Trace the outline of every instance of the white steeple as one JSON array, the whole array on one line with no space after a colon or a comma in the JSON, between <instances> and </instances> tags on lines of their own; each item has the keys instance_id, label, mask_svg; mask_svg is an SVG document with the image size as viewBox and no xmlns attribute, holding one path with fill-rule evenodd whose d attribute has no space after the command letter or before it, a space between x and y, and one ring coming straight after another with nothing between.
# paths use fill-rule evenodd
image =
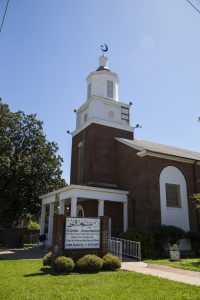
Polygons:
<instances>
[{"instance_id":1,"label":"white steeple","mask_svg":"<svg viewBox=\"0 0 200 300\"><path fill-rule=\"evenodd\" d=\"M129 112L130 104L119 102L118 90L119 86L119 82L118 75L110 71L108 67L108 58L103 55L99 57L99 66L96 71L90 73L86 79L87 83L87 99L85 103L76 111L76 129L72 135L76 134L88 126L93 123L100 124L106 126L113 127L129 131L133 131L132 127L130 127Z\"/></svg>"},{"instance_id":2,"label":"white steeple","mask_svg":"<svg viewBox=\"0 0 200 300\"><path fill-rule=\"evenodd\" d=\"M86 77L87 83L87 99L88 99L92 96L96 96L108 98L108 99L118 101L118 92L119 80L117 74L110 71L108 67L108 58L104 56L100 56L99 59L99 65L98 69L94 72L91 72L87 78Z\"/></svg>"}]
</instances>

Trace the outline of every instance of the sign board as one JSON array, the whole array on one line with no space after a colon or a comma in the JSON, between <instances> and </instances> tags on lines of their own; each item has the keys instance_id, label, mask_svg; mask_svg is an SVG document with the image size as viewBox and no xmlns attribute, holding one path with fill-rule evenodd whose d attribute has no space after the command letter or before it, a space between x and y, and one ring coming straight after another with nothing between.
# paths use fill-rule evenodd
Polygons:
<instances>
[{"instance_id":1,"label":"sign board","mask_svg":"<svg viewBox=\"0 0 200 300\"><path fill-rule=\"evenodd\" d=\"M76 249L95 248L100 248L100 219L98 218L73 218L67 217L66 220L65 244L65 249Z\"/></svg>"}]
</instances>

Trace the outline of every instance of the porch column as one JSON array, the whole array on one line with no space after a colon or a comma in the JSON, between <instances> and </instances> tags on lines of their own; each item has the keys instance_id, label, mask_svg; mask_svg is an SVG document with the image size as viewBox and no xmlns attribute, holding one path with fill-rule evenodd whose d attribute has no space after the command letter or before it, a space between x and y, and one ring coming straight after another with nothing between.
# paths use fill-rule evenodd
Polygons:
<instances>
[{"instance_id":1,"label":"porch column","mask_svg":"<svg viewBox=\"0 0 200 300\"><path fill-rule=\"evenodd\" d=\"M64 214L65 200L60 200L59 207L59 214L64 215Z\"/></svg>"},{"instance_id":2,"label":"porch column","mask_svg":"<svg viewBox=\"0 0 200 300\"><path fill-rule=\"evenodd\" d=\"M77 215L77 197L72 197L71 200L71 217L76 217Z\"/></svg>"},{"instance_id":3,"label":"porch column","mask_svg":"<svg viewBox=\"0 0 200 300\"><path fill-rule=\"evenodd\" d=\"M45 219L46 209L46 205L44 204L42 204L41 212L40 223L40 235L43 235L44 234L45 226Z\"/></svg>"},{"instance_id":4,"label":"porch column","mask_svg":"<svg viewBox=\"0 0 200 300\"><path fill-rule=\"evenodd\" d=\"M127 202L123 202L123 229L125 232L128 228L128 202L126 201Z\"/></svg>"},{"instance_id":5,"label":"porch column","mask_svg":"<svg viewBox=\"0 0 200 300\"><path fill-rule=\"evenodd\" d=\"M53 227L53 223L54 211L54 207L55 203L50 203L49 216L48 231L48 246L52 246L52 241Z\"/></svg>"},{"instance_id":6,"label":"porch column","mask_svg":"<svg viewBox=\"0 0 200 300\"><path fill-rule=\"evenodd\" d=\"M98 200L98 217L104 216L104 200Z\"/></svg>"}]
</instances>

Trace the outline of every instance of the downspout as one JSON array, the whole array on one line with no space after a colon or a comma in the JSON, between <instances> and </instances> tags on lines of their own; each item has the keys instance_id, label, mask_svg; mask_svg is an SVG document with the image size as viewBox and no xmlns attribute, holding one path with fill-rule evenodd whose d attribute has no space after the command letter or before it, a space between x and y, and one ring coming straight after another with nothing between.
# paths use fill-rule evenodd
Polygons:
<instances>
[{"instance_id":1,"label":"downspout","mask_svg":"<svg viewBox=\"0 0 200 300\"><path fill-rule=\"evenodd\" d=\"M193 164L193 174L194 190L194 194L198 193L197 192L197 188L196 173L196 166L198 161L195 161ZM198 232L200 232L200 226L199 213L197 209L196 210L196 214L197 224Z\"/></svg>"}]
</instances>

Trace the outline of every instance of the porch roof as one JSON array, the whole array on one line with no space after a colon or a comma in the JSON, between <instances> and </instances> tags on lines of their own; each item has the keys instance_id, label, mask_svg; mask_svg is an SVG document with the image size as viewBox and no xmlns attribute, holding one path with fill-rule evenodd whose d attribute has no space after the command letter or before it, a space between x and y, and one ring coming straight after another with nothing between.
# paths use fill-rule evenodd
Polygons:
<instances>
[{"instance_id":1,"label":"porch roof","mask_svg":"<svg viewBox=\"0 0 200 300\"><path fill-rule=\"evenodd\" d=\"M127 196L129 193L128 191L112 189L94 187L90 186L74 185L68 185L68 186L40 196L41 201L42 199L42 204L49 204L56 201L68 199L73 197L90 199L103 200L117 202L127 202Z\"/></svg>"}]
</instances>

